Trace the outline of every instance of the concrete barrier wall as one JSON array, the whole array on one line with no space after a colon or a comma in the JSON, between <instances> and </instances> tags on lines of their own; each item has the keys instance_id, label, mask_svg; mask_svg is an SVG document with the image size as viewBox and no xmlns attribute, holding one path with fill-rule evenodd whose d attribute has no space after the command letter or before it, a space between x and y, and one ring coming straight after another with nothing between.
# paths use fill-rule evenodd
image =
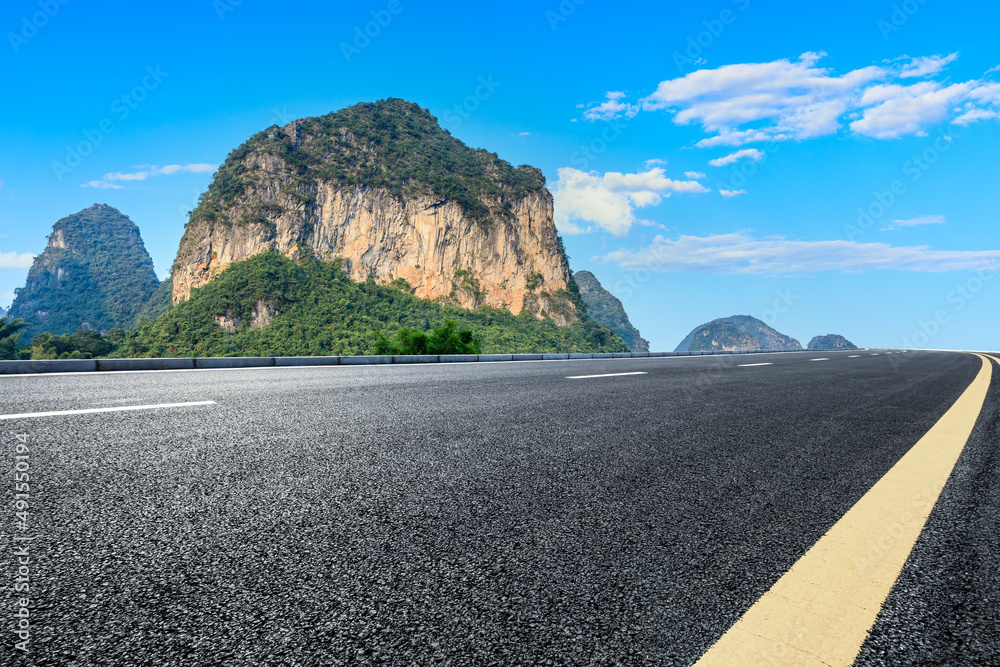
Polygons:
<instances>
[{"instance_id":1,"label":"concrete barrier wall","mask_svg":"<svg viewBox=\"0 0 1000 667\"><path fill-rule=\"evenodd\" d=\"M168 358L164 359L100 359L96 361L96 371L165 370L183 370L195 368L195 359L189 358Z\"/></svg>"},{"instance_id":2,"label":"concrete barrier wall","mask_svg":"<svg viewBox=\"0 0 1000 667\"><path fill-rule=\"evenodd\" d=\"M350 356L340 357L340 363L344 365L372 365L391 364L393 357L391 356L376 356Z\"/></svg>"},{"instance_id":3,"label":"concrete barrier wall","mask_svg":"<svg viewBox=\"0 0 1000 667\"><path fill-rule=\"evenodd\" d=\"M508 362L513 360L513 355L509 354L491 354L487 355L478 355L478 361L485 362L501 362L508 361Z\"/></svg>"},{"instance_id":4,"label":"concrete barrier wall","mask_svg":"<svg viewBox=\"0 0 1000 667\"><path fill-rule=\"evenodd\" d=\"M473 362L479 361L480 355L440 355L440 363Z\"/></svg>"},{"instance_id":5,"label":"concrete barrier wall","mask_svg":"<svg viewBox=\"0 0 1000 667\"><path fill-rule=\"evenodd\" d=\"M417 363L439 363L439 355L395 355L392 359L392 363L396 364Z\"/></svg>"},{"instance_id":6,"label":"concrete barrier wall","mask_svg":"<svg viewBox=\"0 0 1000 667\"><path fill-rule=\"evenodd\" d=\"M194 359L194 367L206 369L235 368L264 367L275 366L275 358L271 357L256 358L250 357L226 357L224 358L198 358Z\"/></svg>"},{"instance_id":7,"label":"concrete barrier wall","mask_svg":"<svg viewBox=\"0 0 1000 667\"><path fill-rule=\"evenodd\" d=\"M56 360L20 361L0 361L0 375L34 374L68 372L121 371L144 371L167 370L313 366L336 365L372 365L391 364L522 361L607 359L740 354L786 352L783 350L751 350L751 351L615 353L506 354L458 355L337 356L321 357L248 357L141 359Z\"/></svg>"},{"instance_id":8,"label":"concrete barrier wall","mask_svg":"<svg viewBox=\"0 0 1000 667\"><path fill-rule=\"evenodd\" d=\"M284 367L307 366L340 365L340 357L313 357L281 357L275 358L275 365Z\"/></svg>"},{"instance_id":9,"label":"concrete barrier wall","mask_svg":"<svg viewBox=\"0 0 1000 667\"><path fill-rule=\"evenodd\" d=\"M64 372L88 372L97 370L97 360L39 360L37 361L0 361L0 374L30 374Z\"/></svg>"}]
</instances>

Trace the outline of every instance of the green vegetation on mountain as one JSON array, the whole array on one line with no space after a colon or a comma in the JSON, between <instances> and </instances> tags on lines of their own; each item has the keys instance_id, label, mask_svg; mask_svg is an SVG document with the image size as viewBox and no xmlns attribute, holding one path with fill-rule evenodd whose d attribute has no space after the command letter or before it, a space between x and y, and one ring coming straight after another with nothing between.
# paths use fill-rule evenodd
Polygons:
<instances>
[{"instance_id":1,"label":"green vegetation on mountain","mask_svg":"<svg viewBox=\"0 0 1000 667\"><path fill-rule=\"evenodd\" d=\"M299 264L271 251L232 265L216 279L192 292L190 300L182 302L154 321L129 334L113 355L119 357L254 356L346 355L375 353L381 333L406 328L426 333L451 321L482 339L483 353L629 351L624 342L610 330L588 319L560 328L549 320L539 320L526 311L517 317L506 310L487 307L470 310L418 298L404 284L378 285L373 280L361 284L350 279L335 262L323 262L306 255Z\"/></svg>"},{"instance_id":2,"label":"green vegetation on mountain","mask_svg":"<svg viewBox=\"0 0 1000 667\"><path fill-rule=\"evenodd\" d=\"M147 302L139 312L135 320L136 324L154 320L167 311L172 307L172 291L173 285L172 281L169 277L160 283Z\"/></svg>"},{"instance_id":3,"label":"green vegetation on mountain","mask_svg":"<svg viewBox=\"0 0 1000 667\"><path fill-rule=\"evenodd\" d=\"M586 312L594 321L611 329L618 334L633 352L649 352L649 343L640 334L630 321L620 300L605 289L594 275L588 271L578 271L573 274L573 279L578 287L579 293L586 305Z\"/></svg>"},{"instance_id":4,"label":"green vegetation on mountain","mask_svg":"<svg viewBox=\"0 0 1000 667\"><path fill-rule=\"evenodd\" d=\"M489 151L472 149L439 126L435 117L418 105L399 99L387 99L372 103L362 103L324 116L302 119L284 128L274 125L256 134L230 153L192 214L189 224L222 221L221 212L235 203L258 176L256 165L247 166L247 158L253 154L278 156L295 173L297 187L292 194L304 202L311 202L316 178L335 179L345 183L385 189L398 199L430 193L442 199L457 202L472 219L484 220L492 213L502 215L510 214L509 204L545 187L541 170L526 166L515 168ZM253 221L265 221L275 211L261 210L250 216ZM302 141L307 136L313 140Z\"/></svg>"},{"instance_id":5,"label":"green vegetation on mountain","mask_svg":"<svg viewBox=\"0 0 1000 667\"><path fill-rule=\"evenodd\" d=\"M821 336L816 336L808 344L807 349L812 350L841 350L843 349L852 350L857 348L854 344L843 336L836 334L829 334Z\"/></svg>"},{"instance_id":6,"label":"green vegetation on mountain","mask_svg":"<svg viewBox=\"0 0 1000 667\"><path fill-rule=\"evenodd\" d=\"M160 285L137 227L129 218L110 206L96 205L55 222L48 246L35 260L29 271L25 287L18 289L9 313L12 318L22 318L35 325L27 337L46 332L58 334L84 329L107 331L115 327L133 326L137 315Z\"/></svg>"}]
</instances>

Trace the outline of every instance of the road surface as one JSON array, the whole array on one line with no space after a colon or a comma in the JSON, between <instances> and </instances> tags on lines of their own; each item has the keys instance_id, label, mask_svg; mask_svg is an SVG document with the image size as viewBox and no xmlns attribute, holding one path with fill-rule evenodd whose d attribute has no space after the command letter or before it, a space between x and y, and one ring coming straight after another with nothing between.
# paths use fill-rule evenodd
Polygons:
<instances>
[{"instance_id":1,"label":"road surface","mask_svg":"<svg viewBox=\"0 0 1000 667\"><path fill-rule=\"evenodd\" d=\"M47 375L0 378L0 430L11 499L18 460L30 466L27 513L3 521L5 631L0 663L88 665L350 665L691 665L698 660L945 415L983 370L980 357L963 353L858 351L679 358ZM1000 438L998 370L964 449L857 659L857 665L1000 665ZM18 546L29 552L29 653L15 648L18 609Z\"/></svg>"}]
</instances>

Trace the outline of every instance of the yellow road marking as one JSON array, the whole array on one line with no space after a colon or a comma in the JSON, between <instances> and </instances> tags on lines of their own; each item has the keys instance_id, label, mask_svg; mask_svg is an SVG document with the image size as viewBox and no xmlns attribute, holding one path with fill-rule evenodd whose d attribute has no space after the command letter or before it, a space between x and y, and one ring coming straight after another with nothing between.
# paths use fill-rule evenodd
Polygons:
<instances>
[{"instance_id":1,"label":"yellow road marking","mask_svg":"<svg viewBox=\"0 0 1000 667\"><path fill-rule=\"evenodd\" d=\"M852 665L968 440L986 398L992 375L992 363L979 354L983 366L971 385L937 423L913 447L708 650L696 664L700 667L746 665L847 666Z\"/></svg>"}]
</instances>

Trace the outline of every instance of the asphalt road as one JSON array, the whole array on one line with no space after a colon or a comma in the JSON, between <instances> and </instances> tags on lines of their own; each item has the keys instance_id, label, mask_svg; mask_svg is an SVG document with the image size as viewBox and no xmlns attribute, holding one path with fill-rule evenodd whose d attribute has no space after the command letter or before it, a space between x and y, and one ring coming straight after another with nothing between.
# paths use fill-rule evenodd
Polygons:
<instances>
[{"instance_id":1,"label":"asphalt road","mask_svg":"<svg viewBox=\"0 0 1000 667\"><path fill-rule=\"evenodd\" d=\"M980 359L960 353L881 354L836 352L681 358L0 377L0 414L210 401L202 406L0 420L9 499L13 496L17 434L26 434L31 483L26 529L17 528L11 503L2 525L5 622L0 665L147 665L691 665L938 420L978 374ZM976 429L856 664L1000 665L1000 428L998 371ZM17 537L30 536L30 653L13 648ZM644 373L579 379L567 376Z\"/></svg>"}]
</instances>

